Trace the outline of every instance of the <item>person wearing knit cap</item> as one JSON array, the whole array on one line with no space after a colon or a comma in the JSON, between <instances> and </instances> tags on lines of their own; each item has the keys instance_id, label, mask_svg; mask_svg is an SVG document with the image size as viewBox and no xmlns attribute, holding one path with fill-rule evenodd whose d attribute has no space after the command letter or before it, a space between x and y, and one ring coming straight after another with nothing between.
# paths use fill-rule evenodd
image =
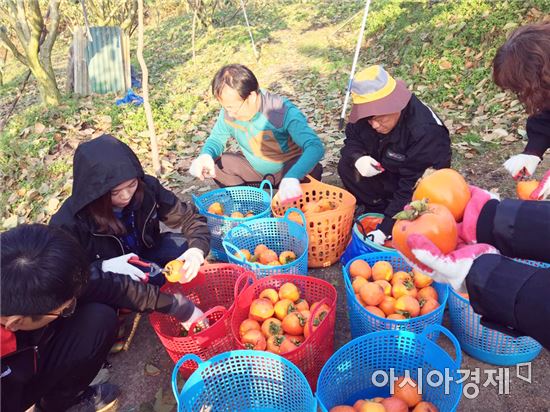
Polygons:
<instances>
[{"instance_id":1,"label":"person wearing knit cap","mask_svg":"<svg viewBox=\"0 0 550 412\"><path fill-rule=\"evenodd\" d=\"M367 236L380 245L390 236L395 222L393 218L411 200L414 187L417 181L428 168L440 169L450 167L451 155L449 131L438 116L426 105L410 92L403 80L395 79L380 65L373 65L357 73L352 81L351 92L353 104L345 132L346 136L338 167L338 172L344 185L357 199L359 205L363 205L367 212L383 213L384 220Z\"/></svg>"}]
</instances>

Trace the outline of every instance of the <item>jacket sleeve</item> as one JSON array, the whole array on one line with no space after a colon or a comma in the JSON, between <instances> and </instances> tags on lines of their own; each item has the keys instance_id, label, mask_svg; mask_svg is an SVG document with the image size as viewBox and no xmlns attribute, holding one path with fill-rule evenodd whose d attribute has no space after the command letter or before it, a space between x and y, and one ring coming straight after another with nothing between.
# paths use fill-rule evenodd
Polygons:
<instances>
[{"instance_id":1,"label":"jacket sleeve","mask_svg":"<svg viewBox=\"0 0 550 412\"><path fill-rule=\"evenodd\" d=\"M546 262L550 262L550 201L526 201L515 199L505 199L501 201L492 200L486 203L481 210L476 227L476 235L478 243L487 243L496 247L505 256Z\"/></svg>"},{"instance_id":2,"label":"jacket sleeve","mask_svg":"<svg viewBox=\"0 0 550 412\"><path fill-rule=\"evenodd\" d=\"M324 146L320 139L309 125L306 118L297 107L291 106L285 116L284 127L288 132L295 143L302 148L302 154L296 163L290 168L285 177L301 179L316 166L316 165L323 157L325 151Z\"/></svg>"},{"instance_id":3,"label":"jacket sleeve","mask_svg":"<svg viewBox=\"0 0 550 412\"><path fill-rule=\"evenodd\" d=\"M502 326L497 330L514 335L524 335L531 336L546 348L550 350L550 306L547 301L550 290L550 268L544 268L521 263L500 255L481 255L475 260L466 279L467 288L472 306L475 312L482 316L482 320Z\"/></svg>"},{"instance_id":4,"label":"jacket sleeve","mask_svg":"<svg viewBox=\"0 0 550 412\"><path fill-rule=\"evenodd\" d=\"M550 112L546 111L532 116L528 118L526 128L528 138L528 142L523 153L536 155L542 158L545 152L550 146Z\"/></svg>"},{"instance_id":5,"label":"jacket sleeve","mask_svg":"<svg viewBox=\"0 0 550 412\"><path fill-rule=\"evenodd\" d=\"M434 125L430 127L428 125L407 151L405 160L406 164L399 169L398 186L384 212L385 218L378 228L388 235L391 233L395 221L392 217L397 213L403 209L405 205L411 201L413 192L417 181L423 175L427 168L432 167L436 169L444 168L450 166L451 153L449 136L446 128Z\"/></svg>"},{"instance_id":6,"label":"jacket sleeve","mask_svg":"<svg viewBox=\"0 0 550 412\"><path fill-rule=\"evenodd\" d=\"M222 109L213 128L202 149L201 150L201 154L208 154L214 159L218 158L223 152L225 148L227 141L231 135L231 133L229 129L225 123L224 116L224 110Z\"/></svg>"},{"instance_id":7,"label":"jacket sleeve","mask_svg":"<svg viewBox=\"0 0 550 412\"><path fill-rule=\"evenodd\" d=\"M87 283L79 297L79 301L103 303L118 308L125 308L140 312L147 312L156 311L167 312L170 308L173 302L172 296L161 293L159 287L135 281L128 276L120 274L108 272L103 272L100 267L101 262L96 262L90 266L90 276Z\"/></svg>"},{"instance_id":8,"label":"jacket sleeve","mask_svg":"<svg viewBox=\"0 0 550 412\"><path fill-rule=\"evenodd\" d=\"M160 220L170 228L181 229L181 232L186 236L190 248L193 247L201 249L206 257L209 252L210 246L210 233L208 227L206 218L200 214L195 206L187 202L183 202L172 192L164 188L157 179L151 176L146 176L147 183L154 189L157 202L159 206L159 214Z\"/></svg>"},{"instance_id":9,"label":"jacket sleeve","mask_svg":"<svg viewBox=\"0 0 550 412\"><path fill-rule=\"evenodd\" d=\"M345 136L344 145L341 150L341 155L342 157L350 160L353 164L361 157L366 155L370 155L366 149L362 141L363 137L361 136L360 129L360 123L347 123L345 131Z\"/></svg>"}]
</instances>

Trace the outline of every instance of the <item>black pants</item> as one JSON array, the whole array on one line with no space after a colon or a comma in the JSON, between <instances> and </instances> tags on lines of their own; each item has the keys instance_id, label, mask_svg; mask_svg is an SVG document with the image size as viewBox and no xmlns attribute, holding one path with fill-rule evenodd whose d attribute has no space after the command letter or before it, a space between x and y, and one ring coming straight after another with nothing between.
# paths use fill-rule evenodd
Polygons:
<instances>
[{"instance_id":1,"label":"black pants","mask_svg":"<svg viewBox=\"0 0 550 412\"><path fill-rule=\"evenodd\" d=\"M367 212L378 213L383 213L393 196L394 191L397 189L397 177L387 171L372 177L363 177L355 167L353 160L346 157L341 157L338 166L338 173L346 189L356 197L357 203L365 206Z\"/></svg>"},{"instance_id":2,"label":"black pants","mask_svg":"<svg viewBox=\"0 0 550 412\"><path fill-rule=\"evenodd\" d=\"M76 312L69 318L59 318L47 327L55 327L55 334L44 344L39 344L38 374L23 389L23 411L39 401L41 408L45 411L59 412L64 411L72 405L77 397L92 381L100 369L114 341L117 327L117 317L114 309L106 305L98 303L77 304ZM3 391L2 397L11 395Z\"/></svg>"}]
</instances>

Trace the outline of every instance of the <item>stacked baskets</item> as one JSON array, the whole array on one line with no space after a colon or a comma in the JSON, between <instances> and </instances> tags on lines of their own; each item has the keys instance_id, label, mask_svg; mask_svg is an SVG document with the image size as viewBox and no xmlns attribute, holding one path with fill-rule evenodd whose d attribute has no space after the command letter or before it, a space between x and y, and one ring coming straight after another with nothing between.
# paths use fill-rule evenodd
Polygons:
<instances>
[{"instance_id":1,"label":"stacked baskets","mask_svg":"<svg viewBox=\"0 0 550 412\"><path fill-rule=\"evenodd\" d=\"M313 214L307 216L307 230L309 238L309 252L308 267L327 267L338 261L343 253L350 239L356 200L352 194L338 187L319 182L309 175L310 183L301 184L303 196L292 203L283 205L280 201L278 194L273 198L272 207L274 216L283 216L289 208L302 208L306 203L323 199L338 203L337 209Z\"/></svg>"},{"instance_id":2,"label":"stacked baskets","mask_svg":"<svg viewBox=\"0 0 550 412\"><path fill-rule=\"evenodd\" d=\"M222 188L211 191L200 196L193 196L194 202L200 213L206 217L211 236L211 252L216 260L225 262L229 261L222 245L223 237L234 227L244 222L249 222L255 219L269 217L271 214L270 206L273 195L273 188L271 182L264 180L258 188L246 186L241 186ZM244 214L251 212L255 215L248 218L235 218L213 214L208 212L208 207L215 202L220 203L224 209L225 213L229 215L233 212L237 211ZM264 190L267 186L269 189L269 194Z\"/></svg>"},{"instance_id":3,"label":"stacked baskets","mask_svg":"<svg viewBox=\"0 0 550 412\"><path fill-rule=\"evenodd\" d=\"M230 230L222 243L229 261L242 266L255 273L258 278L277 274L290 273L294 274L307 275L308 247L308 236L304 227L288 218L291 212L298 213L305 223L305 218L301 211L294 209L288 209L283 218L262 218L243 223ZM258 244L263 244L279 254L283 251L293 251L296 255L296 260L283 265L270 266L247 261L240 250L245 249L253 251Z\"/></svg>"}]
</instances>

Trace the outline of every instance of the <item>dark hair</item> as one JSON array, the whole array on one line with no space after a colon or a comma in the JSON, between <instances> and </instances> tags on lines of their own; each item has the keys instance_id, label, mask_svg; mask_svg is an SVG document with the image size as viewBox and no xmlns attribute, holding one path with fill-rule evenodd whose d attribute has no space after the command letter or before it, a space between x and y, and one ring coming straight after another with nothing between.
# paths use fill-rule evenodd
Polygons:
<instances>
[{"instance_id":1,"label":"dark hair","mask_svg":"<svg viewBox=\"0 0 550 412\"><path fill-rule=\"evenodd\" d=\"M231 64L223 67L217 72L212 81L212 92L215 97L219 98L223 88L226 85L236 90L243 100L247 98L252 92L259 92L259 87L258 80L249 68L240 64Z\"/></svg>"},{"instance_id":2,"label":"dark hair","mask_svg":"<svg viewBox=\"0 0 550 412\"><path fill-rule=\"evenodd\" d=\"M513 91L525 106L529 114L534 114L550 108L550 23L528 25L518 28L498 50L493 61L493 80L499 87Z\"/></svg>"},{"instance_id":3,"label":"dark hair","mask_svg":"<svg viewBox=\"0 0 550 412\"><path fill-rule=\"evenodd\" d=\"M25 224L0 234L1 259L0 266L0 312L2 316L20 315L27 316L36 316L46 314L58 308L69 300L79 295L88 277L88 264L81 246L70 234L62 229L39 224Z\"/></svg>"},{"instance_id":4,"label":"dark hair","mask_svg":"<svg viewBox=\"0 0 550 412\"><path fill-rule=\"evenodd\" d=\"M117 235L122 235L126 233L126 229L123 223L114 215L110 191L92 202L85 207L85 211L92 217L97 226L97 231L101 233ZM136 204L141 205L143 198L143 184L142 180L138 178L138 184L132 200Z\"/></svg>"}]
</instances>

